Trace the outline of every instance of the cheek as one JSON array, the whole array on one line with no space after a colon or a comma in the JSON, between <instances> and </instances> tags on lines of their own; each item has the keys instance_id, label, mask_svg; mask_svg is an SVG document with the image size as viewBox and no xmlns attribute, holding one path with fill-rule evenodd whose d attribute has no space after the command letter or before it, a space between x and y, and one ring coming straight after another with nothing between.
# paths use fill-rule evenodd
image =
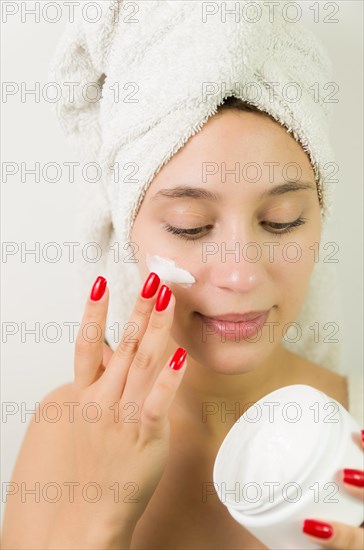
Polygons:
<instances>
[{"instance_id":1,"label":"cheek","mask_svg":"<svg viewBox=\"0 0 364 550\"><path fill-rule=\"evenodd\" d=\"M315 214L312 219L309 220L305 226L278 241L279 243L274 252L274 261L271 265L277 279L288 288L293 289L298 293L305 290L309 282L312 271L317 260L318 251L320 239L320 223L319 214Z\"/></svg>"},{"instance_id":2,"label":"cheek","mask_svg":"<svg viewBox=\"0 0 364 550\"><path fill-rule=\"evenodd\" d=\"M150 273L146 262L146 256L151 250L155 250L157 238L155 227L147 222L143 216L138 216L133 227L131 235L131 242L135 252L134 256L137 260L137 266L142 280L144 281Z\"/></svg>"},{"instance_id":3,"label":"cheek","mask_svg":"<svg viewBox=\"0 0 364 550\"><path fill-rule=\"evenodd\" d=\"M191 290L182 288L177 284L170 283L169 285L176 299L175 311L171 331L171 336L175 342L179 342L179 345L185 346L189 346L192 338L191 327L191 320L192 322L191 314L194 309L192 297L193 287L192 285Z\"/></svg>"},{"instance_id":4,"label":"cheek","mask_svg":"<svg viewBox=\"0 0 364 550\"><path fill-rule=\"evenodd\" d=\"M315 263L316 246L313 246L312 241L294 240L292 240L280 245L278 249L277 260L272 265L271 270L272 278L278 298L281 311L286 321L293 321L303 304L308 288L311 276Z\"/></svg>"},{"instance_id":5,"label":"cheek","mask_svg":"<svg viewBox=\"0 0 364 550\"><path fill-rule=\"evenodd\" d=\"M280 280L282 284L299 289L299 286L304 285L308 282L314 263L314 256L313 251L305 252L295 243L282 250L279 259L274 264L274 272L275 278Z\"/></svg>"},{"instance_id":6,"label":"cheek","mask_svg":"<svg viewBox=\"0 0 364 550\"><path fill-rule=\"evenodd\" d=\"M165 261L171 261L175 263L174 269L169 267L167 276L172 275L183 283L183 281L176 275L176 271L182 270L193 276L198 269L195 268L201 263L201 249L196 245L186 244L183 240L176 237L174 238L168 233L162 230L158 224L148 224L141 221L134 224L132 235L132 240L137 251L135 255L138 261L138 268L142 277L146 278L150 272L147 263L147 256L150 255L153 261L149 261L149 266L155 266L150 269L160 274L160 270L156 264L158 255ZM185 290L178 283L174 283L172 279L167 279L163 284L168 284L178 299L180 292ZM183 293L179 300L188 300L189 296L184 297ZM166 269L162 269L162 273L166 273Z\"/></svg>"}]
</instances>

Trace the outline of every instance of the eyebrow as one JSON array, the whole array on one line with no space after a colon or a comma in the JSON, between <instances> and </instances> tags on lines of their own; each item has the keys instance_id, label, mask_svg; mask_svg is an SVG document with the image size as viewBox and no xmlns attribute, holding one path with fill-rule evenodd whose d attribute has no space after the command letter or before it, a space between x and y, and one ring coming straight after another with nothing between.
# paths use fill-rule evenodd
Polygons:
<instances>
[{"instance_id":1,"label":"eyebrow","mask_svg":"<svg viewBox=\"0 0 364 550\"><path fill-rule=\"evenodd\" d=\"M216 202L222 199L220 195L207 190L203 188L193 187L185 185L181 185L170 189L160 189L151 199L151 201L157 200L164 197L177 199L178 198L184 198L203 199ZM290 181L278 185L261 193L261 199L273 196L281 195L290 192L305 190L316 190L316 185L311 182L299 181L301 182L294 181Z\"/></svg>"}]
</instances>

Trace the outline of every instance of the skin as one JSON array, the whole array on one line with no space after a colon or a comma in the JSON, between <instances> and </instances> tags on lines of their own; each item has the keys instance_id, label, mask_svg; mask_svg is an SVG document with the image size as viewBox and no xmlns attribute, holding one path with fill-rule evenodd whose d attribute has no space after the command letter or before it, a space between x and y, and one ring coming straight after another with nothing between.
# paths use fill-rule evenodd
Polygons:
<instances>
[{"instance_id":1,"label":"skin","mask_svg":"<svg viewBox=\"0 0 364 550\"><path fill-rule=\"evenodd\" d=\"M146 194L133 226L132 239L139 247L138 264L142 280L150 273L145 262L147 252L176 260L177 264L193 274L197 281L190 289L169 282L176 299L174 322L166 351L166 358L179 345L187 349L189 368L175 400L195 418L200 418L202 401L225 402L229 408L237 401L248 403L279 387L289 374L293 357L282 346L283 327L295 319L304 300L314 263L314 256L309 247L320 240L321 226L319 202L310 161L301 146L277 123L265 115L239 111L234 109L217 114L167 163L154 179ZM256 311L270 309L268 321L279 323L270 339L267 327L263 327L259 341L223 341L222 337L209 334L204 339L202 322L195 315L196 310L210 316L224 313ZM204 162L225 163L228 170L238 161L242 167L247 163L257 163L262 169L261 177L254 183L228 174L223 182L220 170L202 182L201 167ZM222 196L218 203L203 199L165 197L154 199L156 192L182 184L207 189ZM311 188L262 199L261 194L295 176L295 170L283 172L288 163L297 163L301 170L300 180L311 184ZM165 223L182 228L195 228L211 224L213 228L203 230L198 240L188 242L162 228ZM236 241L241 248L248 242L256 242L262 253L261 259L250 263L245 257L255 258L256 249L249 250L238 259L232 254L224 255L223 248L234 251ZM301 216L307 219L306 223L283 235L274 234L266 222L284 223L291 222ZM295 241L302 251L301 260L289 263L282 253L283 245ZM226 425L222 428L217 416L209 418L204 427L217 437L225 431ZM202 261L203 243L216 243L218 252ZM269 167L264 165L268 158L279 163L270 182ZM279 244L274 250L274 261L270 261L267 242ZM252 180L256 174L252 171L247 175Z\"/></svg>"}]
</instances>

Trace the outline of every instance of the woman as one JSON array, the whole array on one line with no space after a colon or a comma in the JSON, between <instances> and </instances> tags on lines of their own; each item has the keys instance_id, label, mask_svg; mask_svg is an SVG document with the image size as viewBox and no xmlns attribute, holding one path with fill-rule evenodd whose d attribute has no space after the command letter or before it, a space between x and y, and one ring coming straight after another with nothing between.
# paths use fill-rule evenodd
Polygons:
<instances>
[{"instance_id":1,"label":"woman","mask_svg":"<svg viewBox=\"0 0 364 550\"><path fill-rule=\"evenodd\" d=\"M279 337L270 342L264 329L258 342L223 340L224 323L218 333L207 329L201 314L218 318L231 312L270 311L267 320L276 321L282 326L295 316L303 300L313 265L311 253L295 264L236 261L232 255L227 255L224 264L219 257L203 264L200 259L201 248L162 228L162 218L185 230L183 237L194 240L214 228L213 240L231 250L235 242L254 241L260 244L270 236L288 240L287 228L299 217L307 220L293 230L295 239L305 251L320 237L320 210L312 167L303 149L281 126L264 114L235 109L221 109L158 174L149 188L134 224L132 241L138 244L141 258L160 250L168 257L180 258L184 268L195 274L199 284L195 291L175 285L161 285L157 274L149 274L144 262L140 273L146 281L129 322L138 327L138 347L125 338L114 353L100 339L92 343L82 337L82 327L94 321L104 330L110 295L104 278L99 278L87 302L76 345L75 362L75 381L55 390L47 400L64 406L64 418L69 417L64 402L98 403L103 409L102 421L92 424L79 416L75 422L75 442L72 438L72 426L66 421L56 425L32 426L13 480L26 479L25 466L38 481L76 481L82 486L91 480L98 483L111 501L100 499L100 506L80 501L76 512L64 502L64 508L47 503L30 505L23 511L27 534L15 536L17 504L8 513L7 540L30 541L36 548L203 548L266 548L232 519L217 497L206 503L201 500L202 484L211 479L214 459L222 440L237 418L230 414L224 423L220 414L201 417L203 404L212 402L231 411L239 401L241 407L284 385L303 383L319 388L347 408L346 379L285 350ZM307 187L261 198L263 192L279 186L222 184L217 176L204 188L221 196L217 202L204 198L191 198L191 191L177 199L166 196L156 197L162 189L171 190L186 180L185 171L188 166L189 182L195 182L206 150L212 151L214 163L239 158L261 160L274 157L282 163L297 162L302 168ZM346 548L361 548L361 529L336 524L334 542L327 548L342 548L347 536L358 542ZM107 488L117 482L123 487L118 504L113 501L115 494ZM46 461L41 463L37 445L48 446ZM113 402L120 402L120 422L115 422ZM344 484L358 498L362 491L353 485ZM319 526L321 536L331 535L331 527ZM191 356L186 360L180 343L190 350ZM169 363L177 347L177 355L170 369ZM106 420L109 405L113 409ZM203 343L203 332L209 335ZM288 224L283 230L278 224Z\"/></svg>"},{"instance_id":2,"label":"woman","mask_svg":"<svg viewBox=\"0 0 364 550\"><path fill-rule=\"evenodd\" d=\"M137 269L143 282L123 332L112 349L102 341L112 333L105 320L114 297L104 276L98 277L85 304L85 309L75 348L75 379L46 396L40 407L41 414L50 403L58 403L63 412L58 423L31 422L12 481L39 482L42 488L51 481L75 490L72 498L64 491L55 504L42 497L37 503L9 500L4 531L4 546L16 548L266 548L263 544L234 521L216 495L206 500L201 499L203 484L211 481L214 459L225 435L247 406L278 387L300 383L318 388L348 408L347 379L283 347L284 327L296 319L305 299L315 261L311 246L321 240L321 190L308 151L268 113L239 99L225 99L214 114L170 157L149 182L129 229L137 251ZM302 527L307 535L326 548L361 548L363 529L332 522L321 523L318 518L308 518ZM147 255L169 258L194 277L194 285L165 284L147 267ZM221 174L221 167L234 165L256 163L262 171L253 184L246 178ZM360 472L346 472L345 488L356 498L364 497ZM291 241L303 252L297 261L290 261L280 252ZM290 182L282 176L284 167L293 163L300 167L300 178ZM246 243L252 243L262 252L257 262L240 253ZM88 484L102 490L100 499L82 491ZM93 338L86 332L90 322L101 330L101 337ZM101 415L94 422L83 412L91 406ZM203 178L201 169L207 162L218 168ZM203 415L205 404L213 403L218 414ZM274 161L278 168L272 180L267 161ZM237 413L223 416L222 411L237 411L236 402L240 408ZM70 415L69 402L77 404ZM272 334L267 328L278 327Z\"/></svg>"}]
</instances>

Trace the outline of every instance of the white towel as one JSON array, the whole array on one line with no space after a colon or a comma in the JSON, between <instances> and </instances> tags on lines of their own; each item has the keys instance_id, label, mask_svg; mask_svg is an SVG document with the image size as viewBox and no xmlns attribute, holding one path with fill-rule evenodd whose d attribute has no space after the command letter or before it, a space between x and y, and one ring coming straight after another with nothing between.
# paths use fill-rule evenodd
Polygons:
<instances>
[{"instance_id":1,"label":"white towel","mask_svg":"<svg viewBox=\"0 0 364 550\"><path fill-rule=\"evenodd\" d=\"M82 223L83 243L96 241L101 247L103 262L82 262L80 270L83 291L100 273L107 278L111 294L106 334L111 347L115 349L130 314L142 282L129 245L132 225L147 188L158 171L214 113L225 97L233 95L251 103L267 113L287 129L309 154L322 200L323 244L328 240L325 227L331 212L333 187L332 174L334 155L329 142L329 117L331 104L323 100L325 94L314 94L332 80L330 58L315 36L301 22L291 23L285 14L285 2L280 2L273 12L260 2L252 12L248 2L156 1L135 1L127 3L118 0L93 2L99 6L98 20L93 22L80 16L67 26L52 60L49 77L65 89L64 83L76 82L74 102L66 92L61 101L55 104L60 122L68 136L72 136L85 160L99 163L103 175L96 184L86 184ZM340 353L340 330L336 343L322 341L331 332L324 329L325 323L336 323L342 327L335 290L336 264L324 262L327 252L322 251L319 262L315 265L305 302L296 321L302 329L302 338L295 344L283 341L287 348L326 368L348 377L350 412L363 423L362 382L352 374L350 365L342 365ZM284 85L294 82L301 93L299 100L292 102ZM97 101L87 99L96 90L86 86L92 82L98 84L102 93ZM214 92L204 96L205 83L216 83ZM315 322L320 328L319 342L315 342L314 333L310 328ZM120 168L120 179L110 167L115 164ZM115 261L115 243L120 251L119 261ZM128 184L121 179L131 173ZM127 162L131 170L122 171ZM113 331L115 326L120 328L119 335Z\"/></svg>"}]
</instances>

